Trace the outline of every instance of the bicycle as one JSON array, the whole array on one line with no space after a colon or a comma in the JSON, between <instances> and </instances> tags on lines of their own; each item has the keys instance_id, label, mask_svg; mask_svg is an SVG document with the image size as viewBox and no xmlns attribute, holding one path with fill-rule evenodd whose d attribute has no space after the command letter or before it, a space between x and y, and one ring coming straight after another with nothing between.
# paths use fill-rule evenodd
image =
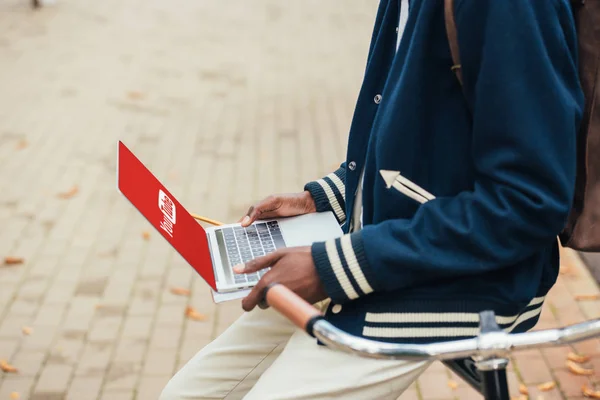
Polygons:
<instances>
[{"instance_id":1,"label":"bicycle","mask_svg":"<svg viewBox=\"0 0 600 400\"><path fill-rule=\"evenodd\" d=\"M332 349L364 357L379 359L396 359L420 361L440 360L488 400L510 400L506 370L509 362L508 358L511 351L564 345L600 337L600 319L593 320L560 328L511 334L505 332L496 324L494 311L484 311L480 313L480 333L473 338L421 345L409 344L399 344L380 342L351 335L337 328L324 319L322 313L284 286L276 283L266 287L261 308L271 306L289 319L297 326Z\"/></svg>"}]
</instances>

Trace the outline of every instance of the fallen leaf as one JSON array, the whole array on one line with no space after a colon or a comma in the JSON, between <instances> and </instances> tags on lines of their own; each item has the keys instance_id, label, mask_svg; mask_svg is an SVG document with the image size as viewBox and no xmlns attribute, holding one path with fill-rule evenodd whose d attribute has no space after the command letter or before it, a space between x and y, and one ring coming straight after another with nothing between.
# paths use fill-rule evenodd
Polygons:
<instances>
[{"instance_id":1,"label":"fallen leaf","mask_svg":"<svg viewBox=\"0 0 600 400\"><path fill-rule=\"evenodd\" d=\"M580 295L575 295L575 300L580 301L587 301L600 300L600 294L582 294Z\"/></svg>"},{"instance_id":2,"label":"fallen leaf","mask_svg":"<svg viewBox=\"0 0 600 400\"><path fill-rule=\"evenodd\" d=\"M73 197L77 194L79 190L77 185L74 185L69 191L60 193L59 192L58 197L64 199L68 199Z\"/></svg>"},{"instance_id":3,"label":"fallen leaf","mask_svg":"<svg viewBox=\"0 0 600 400\"><path fill-rule=\"evenodd\" d=\"M17 373L18 371L19 370L15 367L11 365L5 360L0 360L0 370L7 373Z\"/></svg>"},{"instance_id":4,"label":"fallen leaf","mask_svg":"<svg viewBox=\"0 0 600 400\"><path fill-rule=\"evenodd\" d=\"M189 306L186 307L185 315L190 319L198 321L203 321L207 319L207 317L206 316L202 314L197 312L193 307Z\"/></svg>"},{"instance_id":5,"label":"fallen leaf","mask_svg":"<svg viewBox=\"0 0 600 400\"><path fill-rule=\"evenodd\" d=\"M189 296L191 292L188 289L179 287L172 287L170 290L171 293L176 295L185 296Z\"/></svg>"},{"instance_id":6,"label":"fallen leaf","mask_svg":"<svg viewBox=\"0 0 600 400\"><path fill-rule=\"evenodd\" d=\"M17 143L16 148L19 150L26 148L28 145L29 144L27 140L23 139Z\"/></svg>"},{"instance_id":7,"label":"fallen leaf","mask_svg":"<svg viewBox=\"0 0 600 400\"><path fill-rule=\"evenodd\" d=\"M455 390L458 388L458 384L453 380L448 380L447 384L450 389Z\"/></svg>"},{"instance_id":8,"label":"fallen leaf","mask_svg":"<svg viewBox=\"0 0 600 400\"><path fill-rule=\"evenodd\" d=\"M145 94L137 91L131 91L127 93L127 97L132 100L140 100L144 98L145 96Z\"/></svg>"},{"instance_id":9,"label":"fallen leaf","mask_svg":"<svg viewBox=\"0 0 600 400\"><path fill-rule=\"evenodd\" d=\"M22 329L23 334L28 335L32 335L30 334L34 331L33 330L31 327L23 326Z\"/></svg>"},{"instance_id":10,"label":"fallen leaf","mask_svg":"<svg viewBox=\"0 0 600 400\"><path fill-rule=\"evenodd\" d=\"M143 239L148 240L150 239L150 232L148 231L144 231L142 234Z\"/></svg>"},{"instance_id":11,"label":"fallen leaf","mask_svg":"<svg viewBox=\"0 0 600 400\"><path fill-rule=\"evenodd\" d=\"M12 400L16 400L20 399L20 394L17 392L11 392L10 395L10 399Z\"/></svg>"},{"instance_id":12,"label":"fallen leaf","mask_svg":"<svg viewBox=\"0 0 600 400\"><path fill-rule=\"evenodd\" d=\"M600 399L600 391L595 391L589 388L585 385L583 385L582 388L582 392L584 395L586 397L598 399Z\"/></svg>"},{"instance_id":13,"label":"fallen leaf","mask_svg":"<svg viewBox=\"0 0 600 400\"><path fill-rule=\"evenodd\" d=\"M590 360L591 357L590 356L575 354L577 353L570 352L568 355L568 360L572 361L579 364L584 363Z\"/></svg>"},{"instance_id":14,"label":"fallen leaf","mask_svg":"<svg viewBox=\"0 0 600 400\"><path fill-rule=\"evenodd\" d=\"M555 388L556 387L556 383L552 381L538 385L537 388L541 391L549 391Z\"/></svg>"},{"instance_id":15,"label":"fallen leaf","mask_svg":"<svg viewBox=\"0 0 600 400\"><path fill-rule=\"evenodd\" d=\"M584 368L572 361L567 361L566 365L570 372L577 375L581 375L590 376L594 374L594 372L592 369L588 369Z\"/></svg>"},{"instance_id":16,"label":"fallen leaf","mask_svg":"<svg viewBox=\"0 0 600 400\"><path fill-rule=\"evenodd\" d=\"M519 392L523 395L527 395L529 394L529 390L528 389L524 384L520 384L519 388Z\"/></svg>"},{"instance_id":17,"label":"fallen leaf","mask_svg":"<svg viewBox=\"0 0 600 400\"><path fill-rule=\"evenodd\" d=\"M6 265L16 265L24 263L24 259L19 257L15 257L7 256L6 258L5 256L4 263Z\"/></svg>"}]
</instances>

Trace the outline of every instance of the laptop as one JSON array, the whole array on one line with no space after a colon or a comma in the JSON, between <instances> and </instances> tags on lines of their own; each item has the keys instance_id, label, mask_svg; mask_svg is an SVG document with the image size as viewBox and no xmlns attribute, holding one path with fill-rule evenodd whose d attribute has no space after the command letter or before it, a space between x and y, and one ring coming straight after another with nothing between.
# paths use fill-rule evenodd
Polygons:
<instances>
[{"instance_id":1,"label":"laptop","mask_svg":"<svg viewBox=\"0 0 600 400\"><path fill-rule=\"evenodd\" d=\"M196 271L216 293L225 293L253 287L268 269L250 274L234 274L232 267L286 247L305 246L315 242L328 240L342 235L341 227L332 212L314 213L295 217L257 221L245 228L238 223L206 228L202 227L181 204L123 143L119 140L117 160L117 188Z\"/></svg>"}]
</instances>

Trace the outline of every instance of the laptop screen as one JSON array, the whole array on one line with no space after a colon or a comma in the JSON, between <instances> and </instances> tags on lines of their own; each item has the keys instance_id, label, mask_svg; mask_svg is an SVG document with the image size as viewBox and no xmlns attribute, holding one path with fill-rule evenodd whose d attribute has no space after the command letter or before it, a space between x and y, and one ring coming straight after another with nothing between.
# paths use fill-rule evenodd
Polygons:
<instances>
[{"instance_id":1,"label":"laptop screen","mask_svg":"<svg viewBox=\"0 0 600 400\"><path fill-rule=\"evenodd\" d=\"M200 275L215 291L216 286L206 233L202 227L161 183L120 140L118 146L117 169L117 185L118 189Z\"/></svg>"}]
</instances>

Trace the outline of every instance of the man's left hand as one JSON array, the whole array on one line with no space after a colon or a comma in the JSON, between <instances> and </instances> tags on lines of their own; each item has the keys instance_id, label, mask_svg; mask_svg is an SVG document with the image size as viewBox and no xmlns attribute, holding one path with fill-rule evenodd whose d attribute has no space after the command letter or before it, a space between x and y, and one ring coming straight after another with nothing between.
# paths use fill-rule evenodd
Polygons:
<instances>
[{"instance_id":1,"label":"man's left hand","mask_svg":"<svg viewBox=\"0 0 600 400\"><path fill-rule=\"evenodd\" d=\"M242 302L242 306L245 311L252 311L263 298L263 292L265 287L272 283L281 283L308 302L312 304L327 298L325 289L317 273L312 256L310 246L281 249L262 257L257 258L245 264L234 267L234 273L253 273L268 267L272 268L260 280L254 288Z\"/></svg>"}]
</instances>

